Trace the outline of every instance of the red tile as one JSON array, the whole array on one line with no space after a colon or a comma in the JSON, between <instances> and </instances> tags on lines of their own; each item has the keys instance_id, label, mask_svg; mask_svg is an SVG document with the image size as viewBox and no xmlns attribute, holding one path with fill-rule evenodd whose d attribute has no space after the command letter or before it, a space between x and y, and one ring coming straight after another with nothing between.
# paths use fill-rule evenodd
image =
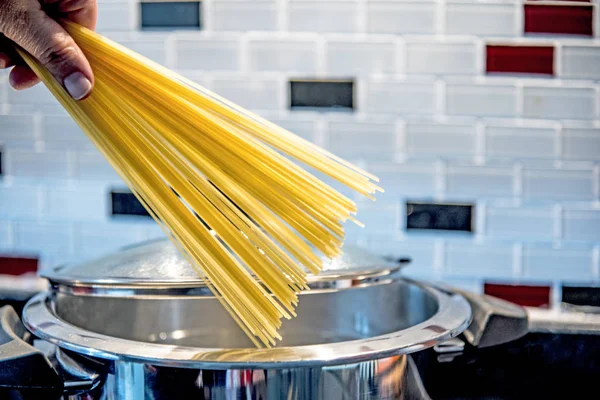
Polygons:
<instances>
[{"instance_id":1,"label":"red tile","mask_svg":"<svg viewBox=\"0 0 600 400\"><path fill-rule=\"evenodd\" d=\"M5 256L0 256L0 274L15 275L21 275L26 273L37 272L38 268L38 259L36 258L17 257Z\"/></svg>"},{"instance_id":2,"label":"red tile","mask_svg":"<svg viewBox=\"0 0 600 400\"><path fill-rule=\"evenodd\" d=\"M551 288L548 286L537 286L515 285L498 284L484 283L484 293L488 295L509 301L522 306L535 307L548 307L550 303L550 296Z\"/></svg>"},{"instance_id":3,"label":"red tile","mask_svg":"<svg viewBox=\"0 0 600 400\"><path fill-rule=\"evenodd\" d=\"M579 5L575 6L567 5L552 5L542 4L538 5L529 3L525 5L525 33L569 34L591 36L593 35L593 5Z\"/></svg>"},{"instance_id":4,"label":"red tile","mask_svg":"<svg viewBox=\"0 0 600 400\"><path fill-rule=\"evenodd\" d=\"M486 71L489 73L525 73L553 75L554 46L504 46L488 45L486 49Z\"/></svg>"}]
</instances>

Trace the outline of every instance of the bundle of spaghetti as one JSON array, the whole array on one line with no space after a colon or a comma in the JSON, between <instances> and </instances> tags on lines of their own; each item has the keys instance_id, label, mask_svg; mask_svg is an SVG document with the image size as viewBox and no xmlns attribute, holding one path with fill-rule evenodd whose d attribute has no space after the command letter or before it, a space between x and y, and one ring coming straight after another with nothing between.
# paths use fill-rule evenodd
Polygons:
<instances>
[{"instance_id":1,"label":"bundle of spaghetti","mask_svg":"<svg viewBox=\"0 0 600 400\"><path fill-rule=\"evenodd\" d=\"M33 58L21 50L21 55L87 135L194 268L204 277L207 285L256 346L275 346L283 319L294 317L300 291L307 289L307 273L318 274L322 268L322 258L340 256L344 238L343 222L356 221L357 204L301 167L295 160L326 175L369 198L382 189L376 184L377 178L319 147L217 95L181 76L92 31L73 23L65 22L64 26L88 58L95 75L94 89L88 98L77 102L72 100L60 84Z\"/></svg>"}]
</instances>

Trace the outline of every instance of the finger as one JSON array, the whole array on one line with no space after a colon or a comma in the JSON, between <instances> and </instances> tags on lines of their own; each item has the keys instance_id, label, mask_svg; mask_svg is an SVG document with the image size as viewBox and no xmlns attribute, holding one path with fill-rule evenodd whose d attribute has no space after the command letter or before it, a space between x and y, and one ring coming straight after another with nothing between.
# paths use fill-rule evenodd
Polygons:
<instances>
[{"instance_id":1,"label":"finger","mask_svg":"<svg viewBox=\"0 0 600 400\"><path fill-rule=\"evenodd\" d=\"M6 53L0 52L0 69L5 69L15 65L15 62L12 57L11 57L7 54Z\"/></svg>"},{"instance_id":2,"label":"finger","mask_svg":"<svg viewBox=\"0 0 600 400\"><path fill-rule=\"evenodd\" d=\"M19 90L27 89L35 85L41 81L34 72L28 67L24 65L16 65L11 71L9 77L9 83L14 89Z\"/></svg>"},{"instance_id":3,"label":"finger","mask_svg":"<svg viewBox=\"0 0 600 400\"><path fill-rule=\"evenodd\" d=\"M14 44L4 36L5 35L0 34L0 69L5 69L17 64L22 61L14 49Z\"/></svg>"},{"instance_id":4,"label":"finger","mask_svg":"<svg viewBox=\"0 0 600 400\"><path fill-rule=\"evenodd\" d=\"M23 48L40 61L65 88L74 99L79 100L88 96L93 86L93 74L89 63L81 50L63 28L40 9L28 9L24 17L17 12L14 18L26 18L28 23L16 22L18 29L13 26L5 31L5 35Z\"/></svg>"},{"instance_id":5,"label":"finger","mask_svg":"<svg viewBox=\"0 0 600 400\"><path fill-rule=\"evenodd\" d=\"M98 12L96 0L46 0L45 4L49 5L52 11L49 12L50 16L56 13L58 17L72 21L86 27L86 28L94 30L96 26Z\"/></svg>"}]
</instances>

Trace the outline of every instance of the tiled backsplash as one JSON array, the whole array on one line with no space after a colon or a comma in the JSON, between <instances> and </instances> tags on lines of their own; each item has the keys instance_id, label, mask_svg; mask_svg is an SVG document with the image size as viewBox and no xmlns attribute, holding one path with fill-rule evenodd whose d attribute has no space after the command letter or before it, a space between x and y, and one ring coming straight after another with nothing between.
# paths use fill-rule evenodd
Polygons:
<instances>
[{"instance_id":1,"label":"tiled backsplash","mask_svg":"<svg viewBox=\"0 0 600 400\"><path fill-rule=\"evenodd\" d=\"M135 1L101 1L98 31L283 126L380 176L386 192L374 203L360 199L359 219L368 225L363 229L348 225L348 243L363 245L382 255L409 256L414 260L405 272L416 277L440 279L474 290L483 290L483 280L559 287L563 284L594 286L600 279L600 56L599 15L597 3L560 2L478 1L343 0L329 1L287 0L257 1L211 0L200 2L200 30L149 30L147 25L166 23L152 15L151 5L142 31L142 7ZM0 146L2 169L0 180L0 253L41 257L42 267L65 261L92 257L131 243L163 235L149 217L117 215L130 207L126 204L115 212L115 199L122 201L123 182L43 86L17 93L8 87L6 73L0 74ZM411 213L406 203L470 205L471 231L406 229ZM431 214L409 222L432 226L465 225L462 220L443 213L441 221Z\"/></svg>"}]
</instances>

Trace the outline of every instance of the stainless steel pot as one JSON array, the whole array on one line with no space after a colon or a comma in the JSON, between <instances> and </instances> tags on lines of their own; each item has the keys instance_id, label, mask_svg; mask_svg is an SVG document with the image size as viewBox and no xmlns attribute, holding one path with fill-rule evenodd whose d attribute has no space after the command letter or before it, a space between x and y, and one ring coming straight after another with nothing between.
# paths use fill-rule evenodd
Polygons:
<instances>
[{"instance_id":1,"label":"stainless steel pot","mask_svg":"<svg viewBox=\"0 0 600 400\"><path fill-rule=\"evenodd\" d=\"M284 322L281 332L285 339L274 349L255 349L207 288L203 281L167 240L134 247L90 263L56 268L45 275L51 288L32 299L24 309L23 323L34 336L59 346L50 361L68 377L58 389L73 399L401 399L425 397L414 393L419 387L407 354L437 345L462 333L471 322L471 307L463 296L400 277L398 265L389 263L355 248L345 248L345 255L328 263L323 273L310 279L311 291L301 293L297 318ZM25 338L14 334L13 341Z\"/></svg>"}]
</instances>

